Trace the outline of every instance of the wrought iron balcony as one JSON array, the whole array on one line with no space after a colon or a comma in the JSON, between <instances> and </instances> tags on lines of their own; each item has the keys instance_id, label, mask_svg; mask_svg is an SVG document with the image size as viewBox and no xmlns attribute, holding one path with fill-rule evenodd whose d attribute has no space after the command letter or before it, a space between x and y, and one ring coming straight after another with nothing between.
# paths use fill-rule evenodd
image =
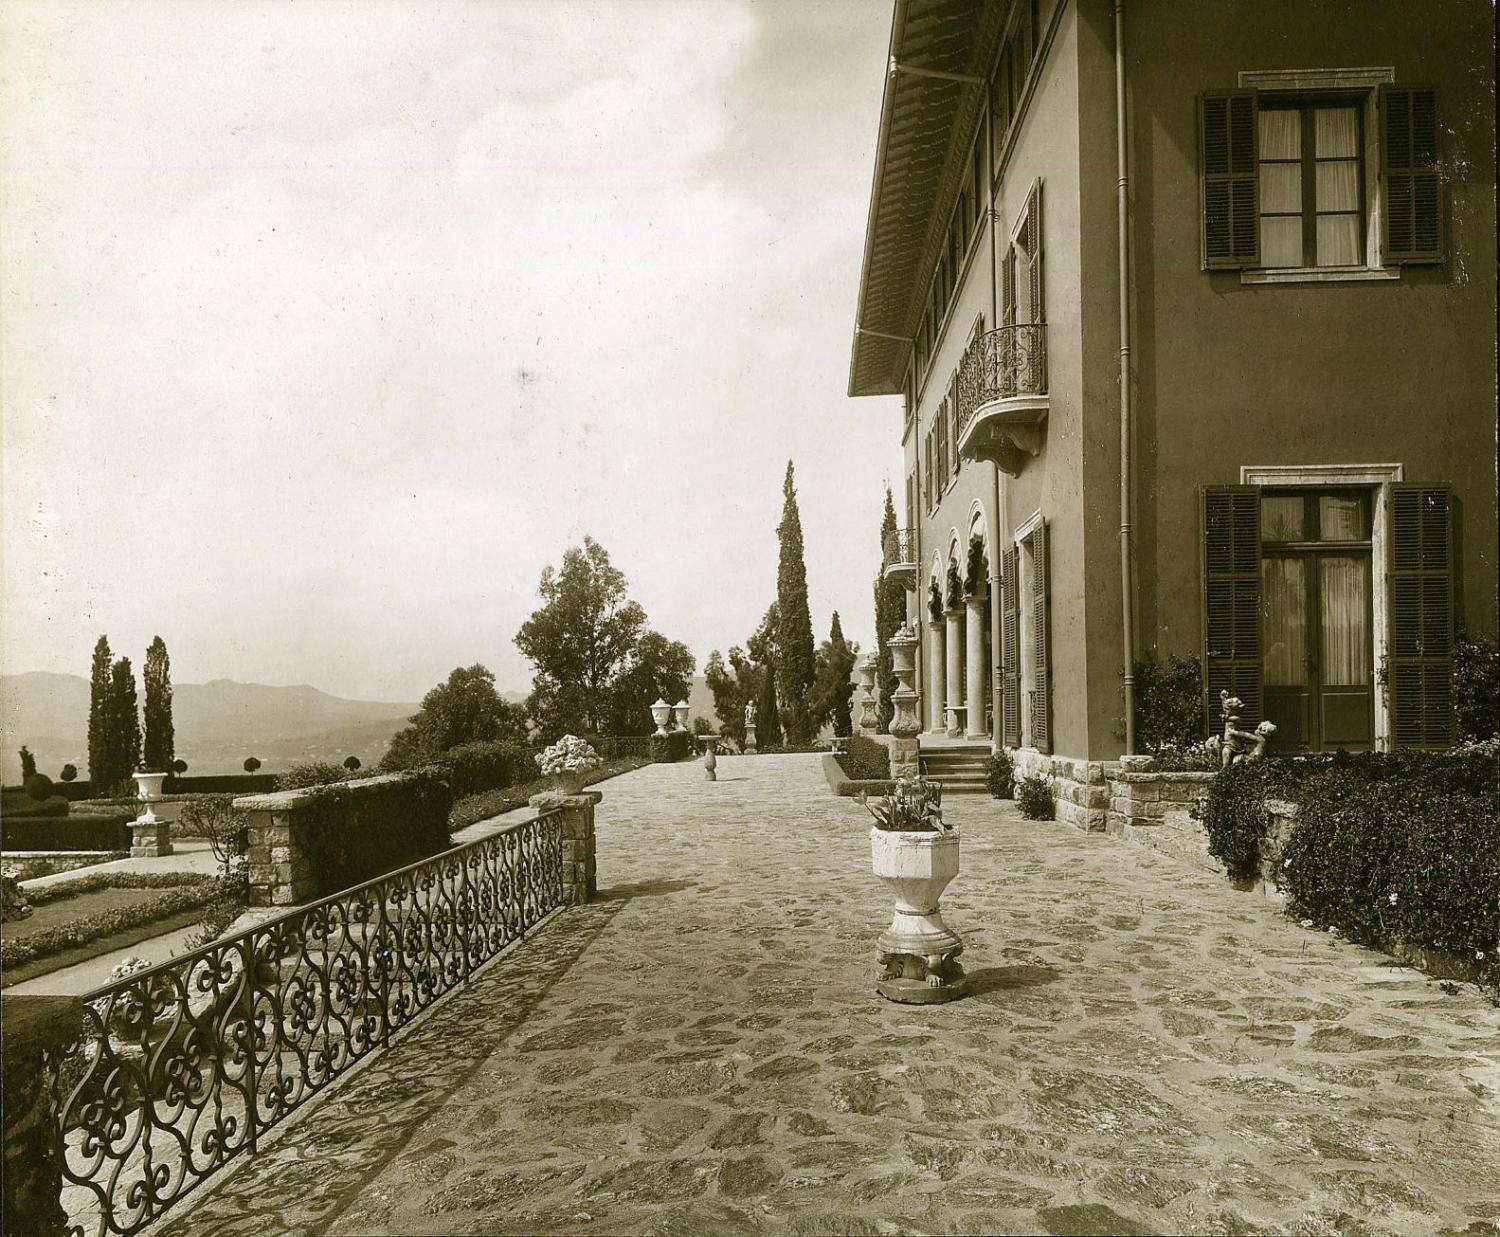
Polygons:
<instances>
[{"instance_id":1,"label":"wrought iron balcony","mask_svg":"<svg viewBox=\"0 0 1500 1237\"><path fill-rule=\"evenodd\" d=\"M915 529L902 529L886 536L883 547L883 570L885 578L899 577L908 590L915 590L918 573L917 566L917 538Z\"/></svg>"},{"instance_id":2,"label":"wrought iron balcony","mask_svg":"<svg viewBox=\"0 0 1500 1237\"><path fill-rule=\"evenodd\" d=\"M972 343L959 364L957 418L960 454L966 458L994 460L1002 470L1014 476L1028 457L1039 454L1049 405L1048 400L1045 323L1008 325L985 333Z\"/></svg>"}]
</instances>

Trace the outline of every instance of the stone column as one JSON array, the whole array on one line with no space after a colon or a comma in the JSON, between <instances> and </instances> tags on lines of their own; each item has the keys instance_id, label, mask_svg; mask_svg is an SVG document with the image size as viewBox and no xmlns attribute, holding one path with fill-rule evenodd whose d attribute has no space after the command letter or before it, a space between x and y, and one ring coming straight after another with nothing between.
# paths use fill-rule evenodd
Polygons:
<instances>
[{"instance_id":1,"label":"stone column","mask_svg":"<svg viewBox=\"0 0 1500 1237\"><path fill-rule=\"evenodd\" d=\"M987 599L983 592L968 597L966 604L967 609L966 692L967 714L966 735L970 738L988 738L988 732L985 727L986 678L985 667L984 619Z\"/></svg>"},{"instance_id":2,"label":"stone column","mask_svg":"<svg viewBox=\"0 0 1500 1237\"><path fill-rule=\"evenodd\" d=\"M234 807L246 814L248 844L249 908L253 910L297 905L316 898L318 889L310 857L310 822L305 810L314 797L302 790L243 797L234 801Z\"/></svg>"},{"instance_id":3,"label":"stone column","mask_svg":"<svg viewBox=\"0 0 1500 1237\"><path fill-rule=\"evenodd\" d=\"M898 684L892 696L894 712L889 728L891 739L889 750L891 775L898 778L914 778L920 776L919 740L920 722L917 712L919 697L913 685L915 670L915 650L918 640L910 625L903 625L887 641L891 650L893 672Z\"/></svg>"},{"instance_id":4,"label":"stone column","mask_svg":"<svg viewBox=\"0 0 1500 1237\"><path fill-rule=\"evenodd\" d=\"M532 796L529 801L530 806L539 812L557 812L562 832L562 875L564 904L578 906L586 904L597 896L597 873L595 843L595 805L603 799L603 793L595 791L583 791L575 795L547 792Z\"/></svg>"},{"instance_id":5,"label":"stone column","mask_svg":"<svg viewBox=\"0 0 1500 1237\"><path fill-rule=\"evenodd\" d=\"M58 1237L67 1231L67 1217L59 1200L63 1185L62 1165L57 1146L57 1120L43 1054L78 1038L84 1017L81 1004L75 997L27 996L0 997L0 1018L4 1024L4 1052L0 1075L0 1092L3 1096L3 1176L0 1180L0 1232Z\"/></svg>"},{"instance_id":6,"label":"stone column","mask_svg":"<svg viewBox=\"0 0 1500 1237\"><path fill-rule=\"evenodd\" d=\"M940 620L929 623L929 665L926 685L928 728L932 733L940 733L946 730L945 624Z\"/></svg>"},{"instance_id":7,"label":"stone column","mask_svg":"<svg viewBox=\"0 0 1500 1237\"><path fill-rule=\"evenodd\" d=\"M948 735L957 737L963 734L964 681L963 664L965 635L964 628L964 611L961 606L946 610L946 705L947 709L946 728Z\"/></svg>"}]
</instances>

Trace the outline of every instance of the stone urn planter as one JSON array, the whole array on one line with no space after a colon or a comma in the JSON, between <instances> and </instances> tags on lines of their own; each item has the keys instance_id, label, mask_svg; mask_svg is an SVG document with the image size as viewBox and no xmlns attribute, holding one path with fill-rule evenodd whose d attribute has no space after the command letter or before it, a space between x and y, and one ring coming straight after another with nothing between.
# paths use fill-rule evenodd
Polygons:
<instances>
[{"instance_id":1,"label":"stone urn planter","mask_svg":"<svg viewBox=\"0 0 1500 1237\"><path fill-rule=\"evenodd\" d=\"M561 773L553 775L552 780L555 788L560 794L575 795L581 792L586 784L587 774L580 772L574 773Z\"/></svg>"},{"instance_id":2,"label":"stone urn planter","mask_svg":"<svg viewBox=\"0 0 1500 1237\"><path fill-rule=\"evenodd\" d=\"M141 814L130 825L132 838L131 857L161 857L171 855L173 850L168 823L157 818L152 806L162 800L162 786L167 774L163 772L138 772L134 774L142 807Z\"/></svg>"},{"instance_id":3,"label":"stone urn planter","mask_svg":"<svg viewBox=\"0 0 1500 1237\"><path fill-rule=\"evenodd\" d=\"M957 959L963 948L962 939L943 922L939 906L941 895L960 869L960 838L956 831L942 824L937 787L919 780L898 780L878 808L867 804L878 823L870 832L873 873L887 883L894 901L893 920L877 940L877 959L881 968L876 991L896 1002L924 1004L953 1000L964 993L964 975ZM918 826L892 829L891 824Z\"/></svg>"}]
</instances>

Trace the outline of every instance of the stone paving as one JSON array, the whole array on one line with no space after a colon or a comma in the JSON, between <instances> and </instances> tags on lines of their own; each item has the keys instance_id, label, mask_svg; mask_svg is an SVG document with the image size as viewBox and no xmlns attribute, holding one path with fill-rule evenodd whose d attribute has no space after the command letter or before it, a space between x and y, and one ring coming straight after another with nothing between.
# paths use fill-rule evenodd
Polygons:
<instances>
[{"instance_id":1,"label":"stone paving","mask_svg":"<svg viewBox=\"0 0 1500 1237\"><path fill-rule=\"evenodd\" d=\"M816 756L722 758L715 785L695 765L651 766L604 784L598 816L601 901L560 915L286 1128L157 1230L163 1234L566 1233L612 1234L1141 1233L1500 1233L1500 1012L1470 988L1451 996L1418 973L1290 921L1219 879L1102 835L1022 820L989 800L952 800L949 816L963 831L963 871L944 899L945 916L966 938L971 995L948 1006L900 1007L874 995L874 937L889 919L889 900L870 872L867 820L858 804L829 795Z\"/></svg>"}]
</instances>

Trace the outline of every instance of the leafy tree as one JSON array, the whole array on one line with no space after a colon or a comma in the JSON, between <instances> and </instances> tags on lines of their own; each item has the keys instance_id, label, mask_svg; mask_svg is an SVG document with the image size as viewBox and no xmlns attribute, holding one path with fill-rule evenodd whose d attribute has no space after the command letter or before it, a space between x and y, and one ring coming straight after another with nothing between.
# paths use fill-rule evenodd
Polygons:
<instances>
[{"instance_id":1,"label":"leafy tree","mask_svg":"<svg viewBox=\"0 0 1500 1237\"><path fill-rule=\"evenodd\" d=\"M69 783L77 779L78 772L77 767L71 763L67 763L62 768L60 772L60 777L63 782Z\"/></svg>"},{"instance_id":2,"label":"leafy tree","mask_svg":"<svg viewBox=\"0 0 1500 1237\"><path fill-rule=\"evenodd\" d=\"M705 681L713 697L715 712L718 718L720 732L742 745L744 738L743 712L746 699L743 685L736 670L727 667L723 657L716 648L711 652L704 669ZM732 647L730 651L731 662L744 662L742 650Z\"/></svg>"},{"instance_id":3,"label":"leafy tree","mask_svg":"<svg viewBox=\"0 0 1500 1237\"><path fill-rule=\"evenodd\" d=\"M362 763L357 756L349 755L343 762L344 767L352 773L358 770L362 767Z\"/></svg>"},{"instance_id":4,"label":"leafy tree","mask_svg":"<svg viewBox=\"0 0 1500 1237\"><path fill-rule=\"evenodd\" d=\"M455 668L445 680L426 693L418 711L408 719L409 724L394 736L381 766L388 769L409 768L434 759L462 744L484 741L524 742L526 735L524 709L502 699L496 690L493 672L478 663L472 666Z\"/></svg>"},{"instance_id":5,"label":"leafy tree","mask_svg":"<svg viewBox=\"0 0 1500 1237\"><path fill-rule=\"evenodd\" d=\"M187 773L189 767L187 762L181 759L175 759L172 764L172 771L175 775L180 776Z\"/></svg>"},{"instance_id":6,"label":"leafy tree","mask_svg":"<svg viewBox=\"0 0 1500 1237\"><path fill-rule=\"evenodd\" d=\"M140 765L142 740L139 717L136 681L129 658L121 657L114 662L111 673L110 702L110 725L111 762L116 774L115 783L128 778Z\"/></svg>"},{"instance_id":7,"label":"leafy tree","mask_svg":"<svg viewBox=\"0 0 1500 1237\"><path fill-rule=\"evenodd\" d=\"M816 676L812 698L815 702L817 727L831 722L836 736L849 736L852 732L852 697L854 685L851 677L858 652L858 646L845 640L839 616L837 610L833 614L829 639L823 642L818 651Z\"/></svg>"},{"instance_id":8,"label":"leafy tree","mask_svg":"<svg viewBox=\"0 0 1500 1237\"><path fill-rule=\"evenodd\" d=\"M111 718L111 674L112 656L107 636L100 635L93 652L90 685L90 706L88 730L88 763L93 794L106 795L124 774L115 765L115 753L111 739L113 724Z\"/></svg>"},{"instance_id":9,"label":"leafy tree","mask_svg":"<svg viewBox=\"0 0 1500 1237\"><path fill-rule=\"evenodd\" d=\"M610 687L626 668L645 628L647 616L641 606L627 597L625 575L611 564L607 551L587 535L582 546L566 550L560 571L549 565L542 573L539 590L544 606L533 612L517 634L516 644L535 668L530 710L545 732L603 733L610 711Z\"/></svg>"},{"instance_id":10,"label":"leafy tree","mask_svg":"<svg viewBox=\"0 0 1500 1237\"><path fill-rule=\"evenodd\" d=\"M144 730L142 758L147 771L170 771L174 760L174 731L172 713L172 692L169 656L164 642L158 634L148 648L144 665Z\"/></svg>"},{"instance_id":11,"label":"leafy tree","mask_svg":"<svg viewBox=\"0 0 1500 1237\"><path fill-rule=\"evenodd\" d=\"M35 758L27 746L23 745L19 751L19 756L22 773L22 783L37 773Z\"/></svg>"},{"instance_id":12,"label":"leafy tree","mask_svg":"<svg viewBox=\"0 0 1500 1237\"><path fill-rule=\"evenodd\" d=\"M815 676L815 648L809 609L802 529L794 484L794 466L789 460L783 484L783 512L778 528L779 554L777 588L778 626L777 630L776 693L783 717L788 742L800 746L810 742L817 730L815 705L809 699Z\"/></svg>"},{"instance_id":13,"label":"leafy tree","mask_svg":"<svg viewBox=\"0 0 1500 1237\"><path fill-rule=\"evenodd\" d=\"M607 733L621 735L642 735L652 733L656 727L649 711L658 698L674 704L689 697L696 663L691 651L681 642L673 641L652 630L646 630L627 659L627 665L610 684L608 711L606 717Z\"/></svg>"},{"instance_id":14,"label":"leafy tree","mask_svg":"<svg viewBox=\"0 0 1500 1237\"><path fill-rule=\"evenodd\" d=\"M895 711L892 697L899 684L893 672L892 654L887 642L905 619L905 601L903 585L895 577L885 578L883 571L876 576L874 587L874 600L877 649L877 731L886 734ZM882 550L888 539L896 533L897 525L892 493L887 485L879 541Z\"/></svg>"},{"instance_id":15,"label":"leafy tree","mask_svg":"<svg viewBox=\"0 0 1500 1237\"><path fill-rule=\"evenodd\" d=\"M243 768L247 774L253 774L262 767L262 762L257 758L252 756L246 759L243 763Z\"/></svg>"}]
</instances>

